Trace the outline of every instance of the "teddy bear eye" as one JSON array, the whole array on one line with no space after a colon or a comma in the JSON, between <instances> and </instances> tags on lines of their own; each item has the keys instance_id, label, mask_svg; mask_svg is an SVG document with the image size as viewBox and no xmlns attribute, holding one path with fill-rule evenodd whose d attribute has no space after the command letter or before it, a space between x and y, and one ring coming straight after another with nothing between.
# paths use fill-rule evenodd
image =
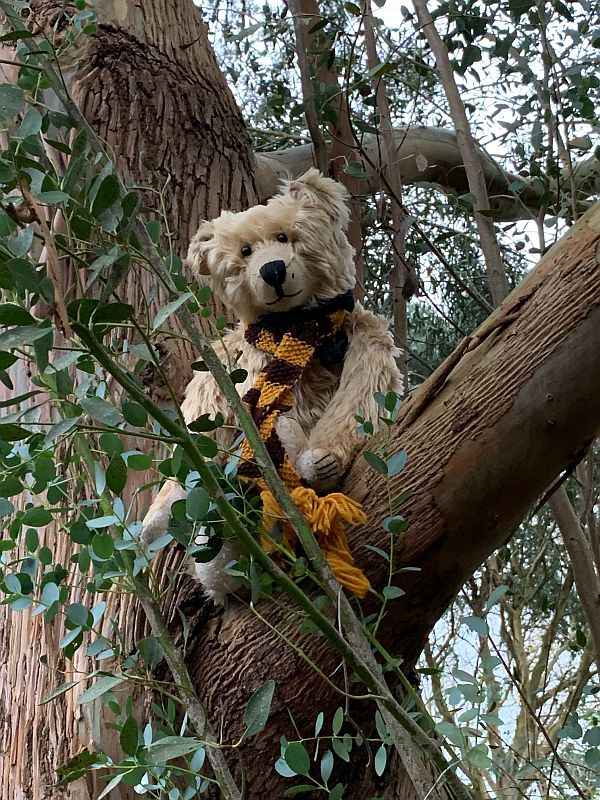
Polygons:
<instances>
[{"instance_id":1,"label":"teddy bear eye","mask_svg":"<svg viewBox=\"0 0 600 800\"><path fill-rule=\"evenodd\" d=\"M241 253L243 257L247 257L252 254L252 249L249 244L244 244L241 249Z\"/></svg>"},{"instance_id":2,"label":"teddy bear eye","mask_svg":"<svg viewBox=\"0 0 600 800\"><path fill-rule=\"evenodd\" d=\"M283 243L287 243L288 241L288 236L284 233L279 233L276 238L278 242Z\"/></svg>"}]
</instances>

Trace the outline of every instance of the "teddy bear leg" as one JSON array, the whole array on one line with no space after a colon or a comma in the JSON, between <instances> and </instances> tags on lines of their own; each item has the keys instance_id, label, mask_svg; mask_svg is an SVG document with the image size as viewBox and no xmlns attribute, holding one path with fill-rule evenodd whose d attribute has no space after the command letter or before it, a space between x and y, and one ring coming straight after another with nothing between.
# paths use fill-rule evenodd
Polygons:
<instances>
[{"instance_id":1,"label":"teddy bear leg","mask_svg":"<svg viewBox=\"0 0 600 800\"><path fill-rule=\"evenodd\" d=\"M238 560L244 551L240 543L235 540L226 540L219 552L211 561L203 563L197 562L191 562L191 574L201 583L203 591L216 605L225 606L227 595L234 592L240 587L241 583L238 578L228 574L224 570L230 563ZM195 544L200 546L206 544L210 538L204 525L195 539Z\"/></svg>"},{"instance_id":2,"label":"teddy bear leg","mask_svg":"<svg viewBox=\"0 0 600 800\"><path fill-rule=\"evenodd\" d=\"M171 507L178 500L185 499L187 493L185 489L178 484L172 481L168 481L163 486L154 500L144 518L142 525L141 541L144 545L148 546L166 532L171 514Z\"/></svg>"}]
</instances>

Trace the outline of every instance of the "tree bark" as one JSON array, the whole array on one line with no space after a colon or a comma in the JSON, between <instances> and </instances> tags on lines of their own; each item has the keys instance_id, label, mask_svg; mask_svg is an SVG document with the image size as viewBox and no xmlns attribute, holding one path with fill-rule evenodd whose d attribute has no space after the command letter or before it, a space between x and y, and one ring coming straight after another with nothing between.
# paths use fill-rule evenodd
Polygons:
<instances>
[{"instance_id":1,"label":"tree bark","mask_svg":"<svg viewBox=\"0 0 600 800\"><path fill-rule=\"evenodd\" d=\"M407 488L412 495L401 510L410 520L410 528L396 544L396 567L419 567L420 573L402 573L394 580L407 594L393 603L379 632L382 643L394 656L402 656L407 669L416 661L429 632L466 579L498 547L506 542L525 514L561 471L574 465L600 429L600 233L600 203L560 241L476 333L466 339L405 406L387 449L408 449L408 467L392 483L392 496ZM241 715L250 694L263 680L276 679L277 690L268 729L242 748L250 798L279 797L289 783L259 766L276 760L280 735L295 736L287 713L289 709L300 732L309 736L318 710L330 715L342 701L291 648L269 631L241 604L222 617L215 617L192 643L189 660L198 686L202 688L216 728L222 723L225 738L239 735ZM370 524L352 532L351 545L376 589L385 586L387 563L363 547L366 543L387 549L390 540L379 524L388 511L385 479L366 472L360 455L347 478L346 491L363 498ZM320 669L340 686L343 681L337 658L318 637L302 635L295 621L265 607L264 615L319 664ZM365 797L365 785L357 783L345 797ZM358 720L367 712L359 708L351 712ZM365 601L364 612L372 611L376 603ZM357 758L359 771L365 763Z\"/></svg>"},{"instance_id":2,"label":"tree bark","mask_svg":"<svg viewBox=\"0 0 600 800\"><path fill-rule=\"evenodd\" d=\"M420 574L402 573L394 579L408 594L392 603L380 633L389 651L413 665L428 633L467 576L509 535L522 516L560 471L573 464L600 427L600 287L598 259L600 207L596 206L545 258L532 275L474 335L468 338L405 406L388 448L409 450L408 466L393 483L393 492L410 487L412 494L402 510L410 520L410 530L396 543L396 566L420 566ZM75 97L116 153L118 166L130 179L160 187L169 175L167 210L181 250L202 216L213 216L221 205L238 208L253 200L252 158L241 119L210 52L205 28L189 4L162 0L135 5L116 2L103 4L99 33L68 74ZM288 707L303 735L310 735L319 709L329 714L345 701L243 604L234 602L225 613L208 615L193 585L181 600L192 625L188 645L189 663L216 728L227 738L239 734L244 706L253 690L270 677L278 682L269 727L242 747L248 798L278 798L289 784L273 771L281 734L294 738ZM6 699L0 708L0 796L5 800L94 800L103 786L94 775L64 789L54 788L56 767L85 747L109 747L96 705L76 706L77 689L46 707L38 703L54 686L89 668L82 652L70 664L57 656L60 625L44 626L40 617L19 616L0 608L0 648L10 655L0 667L0 684ZM370 474L359 456L347 479L347 490L363 498L370 522L367 528L354 530L351 544L376 588L386 584L385 562L362 545L389 546L388 536L379 525L387 512L384 480ZM336 657L317 636L300 633L298 621L266 603L258 609L300 646L332 681L343 687L343 673ZM353 782L346 799L380 795L411 800L402 778L374 782L367 752L353 757ZM132 599L111 598L107 612L130 640L136 630L138 609ZM71 554L62 536L54 550L58 560L67 565ZM351 713L358 722L372 717L373 709L359 702ZM139 287L128 286L129 302L140 303ZM110 800L125 798L125 790L117 789ZM149 152L152 166L138 156ZM84 593L72 601L89 602Z\"/></svg>"}]
</instances>

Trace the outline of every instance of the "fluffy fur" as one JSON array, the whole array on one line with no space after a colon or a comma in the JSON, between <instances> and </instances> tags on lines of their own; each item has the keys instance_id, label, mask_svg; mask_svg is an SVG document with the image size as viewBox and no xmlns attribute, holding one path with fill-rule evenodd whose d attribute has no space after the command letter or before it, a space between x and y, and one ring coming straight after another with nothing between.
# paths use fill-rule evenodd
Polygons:
<instances>
[{"instance_id":1,"label":"fluffy fur","mask_svg":"<svg viewBox=\"0 0 600 800\"><path fill-rule=\"evenodd\" d=\"M355 283L354 252L345 235L348 213L343 186L312 169L297 179L286 183L281 193L265 204L240 213L224 212L216 220L202 224L190 245L187 263L209 283L215 295L241 320L214 348L225 365L245 368L248 374L245 382L236 387L242 396L251 388L270 356L252 347L244 340L244 327L264 314L310 306L352 289ZM303 480L322 493L338 485L361 445L354 416L359 411L376 426L379 410L373 398L374 392L401 391L401 379L395 360L397 353L385 321L357 304L347 321L348 348L342 367L329 369L318 362L311 364L295 389L293 409L280 419L276 430ZM236 423L211 373L197 372L189 384L181 407L187 423L204 414L225 413L227 426ZM238 554L230 544L211 562L194 566L207 595L221 604L236 582L221 571L224 565ZM171 481L163 486L144 520L144 541L150 542L166 530L172 503L183 496L181 487ZM285 279L278 291L261 277L261 266L276 261L285 263ZM226 448L231 445L231 432L225 427L215 434Z\"/></svg>"}]
</instances>

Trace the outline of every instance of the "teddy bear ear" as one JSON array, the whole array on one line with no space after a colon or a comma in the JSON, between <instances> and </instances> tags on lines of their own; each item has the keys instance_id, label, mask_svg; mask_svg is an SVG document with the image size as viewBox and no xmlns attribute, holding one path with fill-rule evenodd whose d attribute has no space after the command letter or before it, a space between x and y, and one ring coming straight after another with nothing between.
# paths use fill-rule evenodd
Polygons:
<instances>
[{"instance_id":1,"label":"teddy bear ear","mask_svg":"<svg viewBox=\"0 0 600 800\"><path fill-rule=\"evenodd\" d=\"M185 260L186 265L200 275L210 275L207 258L210 247L208 247L214 236L214 226L213 222L208 221L201 224L198 230L191 240L188 250L187 258Z\"/></svg>"},{"instance_id":2,"label":"teddy bear ear","mask_svg":"<svg viewBox=\"0 0 600 800\"><path fill-rule=\"evenodd\" d=\"M342 184L330 178L323 176L321 172L315 168L311 168L295 179L286 182L283 194L287 194L305 207L317 209L324 212L345 231L349 221L349 212L347 204L348 192Z\"/></svg>"}]
</instances>

